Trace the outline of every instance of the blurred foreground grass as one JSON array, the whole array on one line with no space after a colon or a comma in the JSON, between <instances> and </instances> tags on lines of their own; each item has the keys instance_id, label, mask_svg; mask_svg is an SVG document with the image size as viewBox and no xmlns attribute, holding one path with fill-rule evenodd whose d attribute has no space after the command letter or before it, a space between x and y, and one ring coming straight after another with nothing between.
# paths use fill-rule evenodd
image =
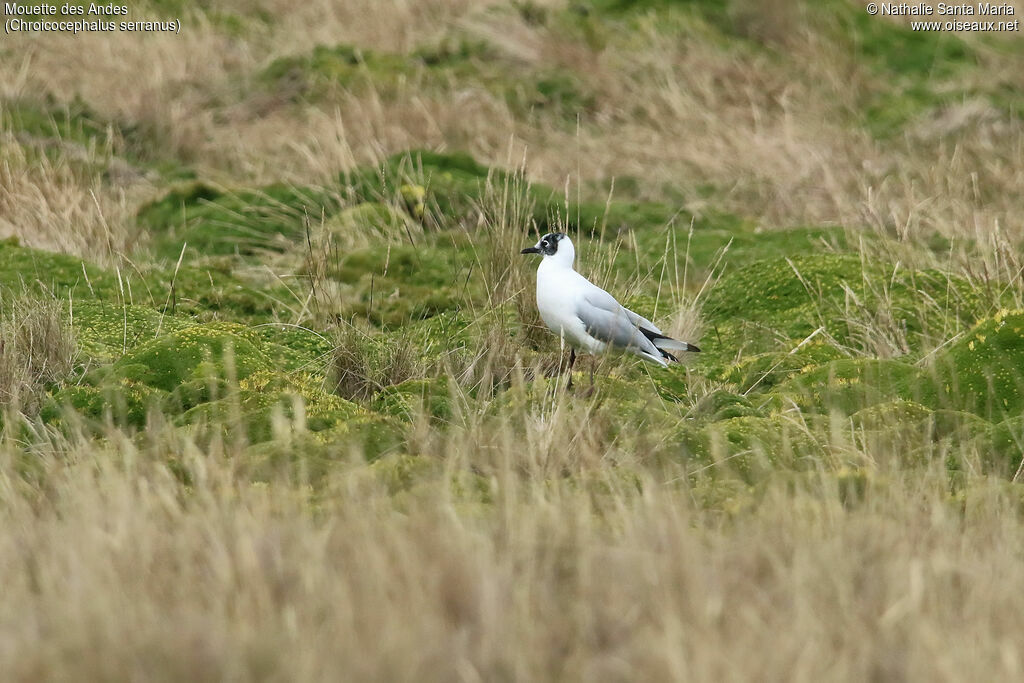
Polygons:
<instances>
[{"instance_id":1,"label":"blurred foreground grass","mask_svg":"<svg viewBox=\"0 0 1024 683\"><path fill-rule=\"evenodd\" d=\"M132 11L183 16L182 37L19 36L0 51L0 516L0 563L8 580L0 602L0 667L11 680L84 679L192 680L483 679L881 680L1018 678L1024 438L1024 293L1021 286L1021 58L1012 37L915 33L842 2L543 2L309 3L302 8L225 1L194 7L153 1ZM517 252L549 229L573 233L582 272L703 352L666 371L623 358L597 358L594 393L566 391L562 351L535 314L532 267ZM129 74L139 89L108 87ZM586 387L589 368L581 361L575 384Z\"/></svg>"}]
</instances>

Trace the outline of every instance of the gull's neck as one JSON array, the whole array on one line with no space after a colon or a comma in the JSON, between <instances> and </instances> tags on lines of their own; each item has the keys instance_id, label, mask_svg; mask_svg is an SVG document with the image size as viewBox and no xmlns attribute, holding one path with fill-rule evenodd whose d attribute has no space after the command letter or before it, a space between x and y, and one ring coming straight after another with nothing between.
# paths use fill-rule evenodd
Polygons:
<instances>
[{"instance_id":1,"label":"gull's neck","mask_svg":"<svg viewBox=\"0 0 1024 683\"><path fill-rule=\"evenodd\" d=\"M574 248L571 242L566 238L559 243L557 252L550 256L545 256L541 265L548 269L567 270L573 270L575 254Z\"/></svg>"}]
</instances>

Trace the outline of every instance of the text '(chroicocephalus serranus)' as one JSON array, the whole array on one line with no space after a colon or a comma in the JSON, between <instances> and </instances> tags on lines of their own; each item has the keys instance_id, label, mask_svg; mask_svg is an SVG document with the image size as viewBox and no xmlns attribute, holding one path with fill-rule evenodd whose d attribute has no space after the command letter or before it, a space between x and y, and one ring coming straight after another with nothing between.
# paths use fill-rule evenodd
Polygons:
<instances>
[{"instance_id":1,"label":"text '(chroicocephalus serranus)'","mask_svg":"<svg viewBox=\"0 0 1024 683\"><path fill-rule=\"evenodd\" d=\"M678 362L672 351L700 351L695 345L666 337L659 328L645 318L621 306L612 295L592 283L573 269L575 248L565 233L548 233L535 246L523 249L521 254L540 254L544 257L538 268L536 298L541 318L552 331L571 345L570 372L575 359L575 348L598 355L608 349L630 352L666 368L668 360Z\"/></svg>"}]
</instances>

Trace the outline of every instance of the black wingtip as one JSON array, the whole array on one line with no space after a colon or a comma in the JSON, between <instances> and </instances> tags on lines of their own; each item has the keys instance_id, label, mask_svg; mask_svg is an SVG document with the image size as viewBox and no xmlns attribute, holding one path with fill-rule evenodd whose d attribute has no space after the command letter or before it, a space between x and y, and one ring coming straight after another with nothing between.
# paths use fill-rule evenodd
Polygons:
<instances>
[{"instance_id":1,"label":"black wingtip","mask_svg":"<svg viewBox=\"0 0 1024 683\"><path fill-rule=\"evenodd\" d=\"M651 341L666 356L675 360L674 356L668 354L656 344L657 340L662 339L666 339L687 345L685 351L690 352L701 352L700 348L688 342L679 342L667 336L642 327L639 327L641 333Z\"/></svg>"}]
</instances>

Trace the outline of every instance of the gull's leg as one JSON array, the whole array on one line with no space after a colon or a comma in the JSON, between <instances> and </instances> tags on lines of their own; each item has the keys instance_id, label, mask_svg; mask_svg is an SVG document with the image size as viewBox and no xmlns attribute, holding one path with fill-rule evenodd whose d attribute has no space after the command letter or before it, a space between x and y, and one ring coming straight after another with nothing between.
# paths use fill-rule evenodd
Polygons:
<instances>
[{"instance_id":1,"label":"gull's leg","mask_svg":"<svg viewBox=\"0 0 1024 683\"><path fill-rule=\"evenodd\" d=\"M567 389L572 389L573 386L572 381L572 371L576 358L575 348L573 346L570 351L570 357L568 367L568 378Z\"/></svg>"},{"instance_id":2,"label":"gull's leg","mask_svg":"<svg viewBox=\"0 0 1024 683\"><path fill-rule=\"evenodd\" d=\"M594 380L594 376L597 359L595 355L591 354L591 358L589 362L590 385L582 394L583 397L588 397L592 396L595 390Z\"/></svg>"}]
</instances>

